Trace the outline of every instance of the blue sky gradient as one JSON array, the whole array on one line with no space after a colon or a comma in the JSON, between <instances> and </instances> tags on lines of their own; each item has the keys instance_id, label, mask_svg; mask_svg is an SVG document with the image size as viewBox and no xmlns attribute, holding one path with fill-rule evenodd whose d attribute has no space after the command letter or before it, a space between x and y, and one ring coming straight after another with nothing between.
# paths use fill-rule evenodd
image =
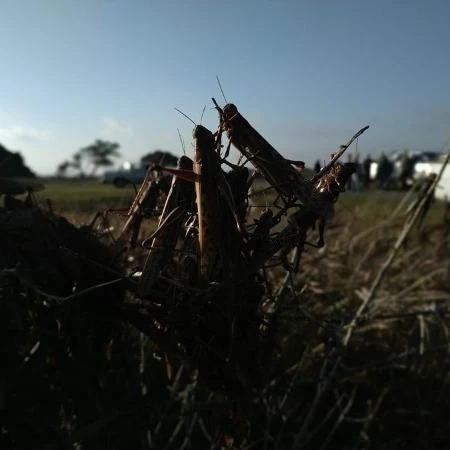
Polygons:
<instances>
[{"instance_id":1,"label":"blue sky gradient","mask_svg":"<svg viewBox=\"0 0 450 450\"><path fill-rule=\"evenodd\" d=\"M190 1L114 0L9 0L2 3L0 19L0 58L3 70L0 79L0 142L9 149L21 151L29 165L40 174L53 173L58 163L98 138L118 141L125 160L138 160L143 153L159 148L182 154L177 132L179 128L190 151L192 125L175 111L175 106L199 122L203 105L207 105L203 124L214 130L217 125L217 113L212 109L211 96L223 103L215 76L219 75L228 100L234 102L250 123L286 157L313 162L316 158L324 159L359 128L367 124L372 126L358 142L361 155L404 148L439 150L450 137L450 1L388 1L344 0L274 1L194 0Z\"/></svg>"}]
</instances>

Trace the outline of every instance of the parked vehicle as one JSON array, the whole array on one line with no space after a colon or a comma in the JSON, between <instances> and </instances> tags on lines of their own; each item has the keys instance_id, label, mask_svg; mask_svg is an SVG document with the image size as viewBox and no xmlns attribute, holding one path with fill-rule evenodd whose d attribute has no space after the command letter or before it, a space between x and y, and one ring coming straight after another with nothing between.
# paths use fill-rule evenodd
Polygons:
<instances>
[{"instance_id":1,"label":"parked vehicle","mask_svg":"<svg viewBox=\"0 0 450 450\"><path fill-rule=\"evenodd\" d=\"M141 184L146 176L148 165L140 165L136 167L132 163L125 162L120 169L105 171L102 178L102 183L111 183L118 187L122 188L129 184Z\"/></svg>"},{"instance_id":2,"label":"parked vehicle","mask_svg":"<svg viewBox=\"0 0 450 450\"><path fill-rule=\"evenodd\" d=\"M427 177L429 174L434 173L438 174L442 167L442 162L437 161L435 162L420 162L415 165L414 180L421 180ZM447 165L437 186L435 192L435 198L442 200L450 200L450 165Z\"/></svg>"},{"instance_id":3,"label":"parked vehicle","mask_svg":"<svg viewBox=\"0 0 450 450\"><path fill-rule=\"evenodd\" d=\"M417 164L437 161L442 154L438 152L424 151L413 151L409 150L406 154L408 159L408 164L411 169L404 182L404 184L409 186L413 184L415 179L415 168ZM387 188L399 188L402 184L401 182L405 153L404 151L396 151L386 155L391 167L391 172L385 186ZM378 161L373 161L370 167L370 180L377 180L378 168Z\"/></svg>"}]
</instances>

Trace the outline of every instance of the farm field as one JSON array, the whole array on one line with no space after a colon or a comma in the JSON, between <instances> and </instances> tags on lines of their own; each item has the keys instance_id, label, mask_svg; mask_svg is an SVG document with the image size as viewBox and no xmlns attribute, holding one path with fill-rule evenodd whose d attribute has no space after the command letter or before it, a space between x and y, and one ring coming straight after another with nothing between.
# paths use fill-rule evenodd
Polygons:
<instances>
[{"instance_id":1,"label":"farm field","mask_svg":"<svg viewBox=\"0 0 450 450\"><path fill-rule=\"evenodd\" d=\"M85 181L81 180L49 180L43 179L42 182L46 188L38 194L39 198L49 198L53 205L55 212L64 213L69 212L71 213L78 212L82 214L89 214L99 209L113 208L118 207L125 206L134 199L135 191L134 187L130 185L123 188L117 188L110 184L104 184L98 181L94 180Z\"/></svg>"},{"instance_id":2,"label":"farm field","mask_svg":"<svg viewBox=\"0 0 450 450\"><path fill-rule=\"evenodd\" d=\"M55 213L64 215L70 220L79 225L88 221L99 211L117 208L128 208L132 201L136 192L134 186L130 185L123 188L118 188L110 184L103 184L94 180L87 181L69 180L57 181L44 179L42 182L46 189L36 194L39 201L50 199ZM406 192L400 191L387 191L371 190L366 192L346 192L338 201L336 205L336 221L345 220L353 222L353 226L363 228L368 224L387 218L395 209ZM444 202L436 201L428 216L428 221L433 222L440 219ZM255 205L263 208L271 205L273 198L273 194L259 195L255 201ZM259 207L254 210L259 211Z\"/></svg>"}]
</instances>

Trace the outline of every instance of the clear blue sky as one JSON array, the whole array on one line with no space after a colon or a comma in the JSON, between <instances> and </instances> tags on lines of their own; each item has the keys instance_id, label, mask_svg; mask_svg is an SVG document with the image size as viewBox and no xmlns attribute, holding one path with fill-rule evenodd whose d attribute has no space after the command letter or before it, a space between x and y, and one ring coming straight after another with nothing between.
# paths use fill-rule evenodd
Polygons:
<instances>
[{"instance_id":1,"label":"clear blue sky","mask_svg":"<svg viewBox=\"0 0 450 450\"><path fill-rule=\"evenodd\" d=\"M202 123L214 130L217 125L217 116L209 99L213 96L222 101L215 77L219 75L228 100L235 103L250 123L285 156L312 162L317 158L323 159L363 125L372 125L358 144L361 155L399 148L440 149L450 135L450 1L401 0L379 1L353 0L266 1L204 0L155 1L151 0L5 0L2 4L0 18L0 142L9 149L21 151L29 165L39 173L52 173L59 162L98 138L118 141L126 160L136 160L147 151L160 148L181 154L177 131L179 127L190 152L192 125L175 111L176 106L199 122L203 105L208 105Z\"/></svg>"}]
</instances>

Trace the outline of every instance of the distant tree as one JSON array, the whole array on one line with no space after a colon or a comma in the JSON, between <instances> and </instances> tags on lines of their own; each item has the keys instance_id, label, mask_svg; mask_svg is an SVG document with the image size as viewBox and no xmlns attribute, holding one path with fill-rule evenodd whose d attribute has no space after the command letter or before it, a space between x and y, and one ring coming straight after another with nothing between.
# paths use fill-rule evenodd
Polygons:
<instances>
[{"instance_id":1,"label":"distant tree","mask_svg":"<svg viewBox=\"0 0 450 450\"><path fill-rule=\"evenodd\" d=\"M81 173L81 163L83 159L90 163L92 166L91 175L94 175L97 170L102 167L108 167L114 165L114 158L118 158L122 155L118 150L120 146L118 143L105 141L99 139L89 146L82 148L79 152L74 155L74 163L78 164L78 169Z\"/></svg>"},{"instance_id":2,"label":"distant tree","mask_svg":"<svg viewBox=\"0 0 450 450\"><path fill-rule=\"evenodd\" d=\"M33 178L37 177L25 164L23 158L19 152L12 152L8 150L2 145L0 143L0 176L3 177Z\"/></svg>"},{"instance_id":3,"label":"distant tree","mask_svg":"<svg viewBox=\"0 0 450 450\"><path fill-rule=\"evenodd\" d=\"M167 151L162 150L158 149L141 157L141 163L150 165L155 164L160 164L166 166L176 166L178 159L178 157Z\"/></svg>"},{"instance_id":4,"label":"distant tree","mask_svg":"<svg viewBox=\"0 0 450 450\"><path fill-rule=\"evenodd\" d=\"M68 169L72 166L71 162L67 160L66 160L62 162L57 166L56 176L57 175L59 177L65 177L67 174Z\"/></svg>"},{"instance_id":5,"label":"distant tree","mask_svg":"<svg viewBox=\"0 0 450 450\"><path fill-rule=\"evenodd\" d=\"M80 150L73 155L72 160L70 163L70 167L79 172L79 176L84 177L84 173L82 165L83 160L83 156Z\"/></svg>"},{"instance_id":6,"label":"distant tree","mask_svg":"<svg viewBox=\"0 0 450 450\"><path fill-rule=\"evenodd\" d=\"M97 170L102 167L108 167L114 165L114 158L122 156L118 150L120 146L118 143L110 142L97 139L92 145L83 148L73 154L71 160L65 160L58 165L56 171L57 176L66 176L69 169L73 169L81 177L85 177L85 170L86 166L91 166L90 176L94 175Z\"/></svg>"},{"instance_id":7,"label":"distant tree","mask_svg":"<svg viewBox=\"0 0 450 450\"><path fill-rule=\"evenodd\" d=\"M58 165L56 171L56 176L63 177L67 176L69 169L73 169L81 177L85 177L84 171L82 165L83 160L83 156L80 152L76 152L76 153L72 155L72 160L65 160Z\"/></svg>"}]
</instances>

